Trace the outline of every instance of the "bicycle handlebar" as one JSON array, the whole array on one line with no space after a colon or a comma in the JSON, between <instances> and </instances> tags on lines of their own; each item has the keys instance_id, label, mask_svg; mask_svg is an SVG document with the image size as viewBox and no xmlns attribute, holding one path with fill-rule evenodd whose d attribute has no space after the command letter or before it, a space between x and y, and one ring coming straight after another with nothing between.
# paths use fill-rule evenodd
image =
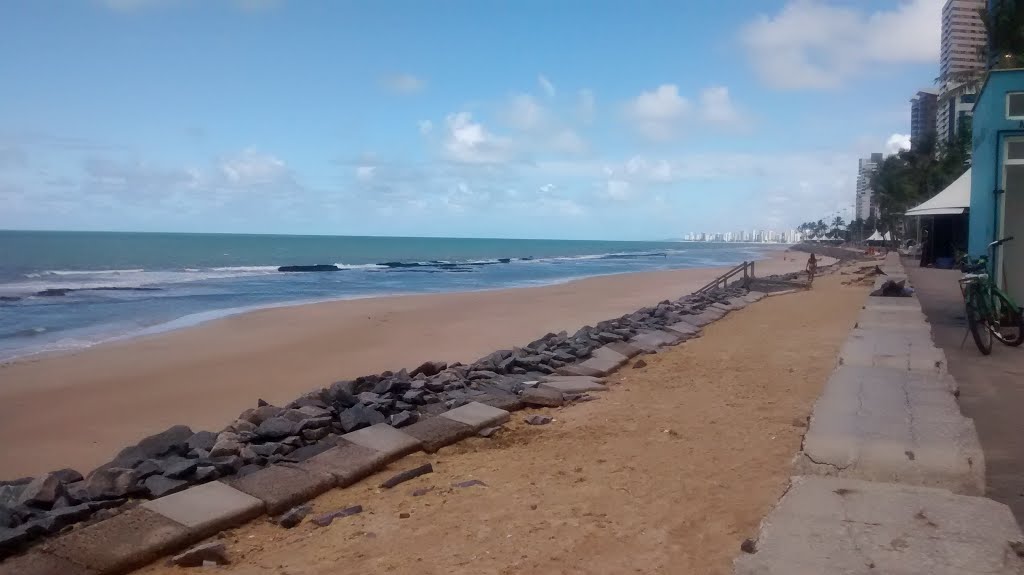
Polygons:
<instances>
[{"instance_id":1,"label":"bicycle handlebar","mask_svg":"<svg viewBox=\"0 0 1024 575\"><path fill-rule=\"evenodd\" d=\"M1002 245L1014 239L1014 236L1009 236L993 242L989 244L989 247L997 247Z\"/></svg>"}]
</instances>

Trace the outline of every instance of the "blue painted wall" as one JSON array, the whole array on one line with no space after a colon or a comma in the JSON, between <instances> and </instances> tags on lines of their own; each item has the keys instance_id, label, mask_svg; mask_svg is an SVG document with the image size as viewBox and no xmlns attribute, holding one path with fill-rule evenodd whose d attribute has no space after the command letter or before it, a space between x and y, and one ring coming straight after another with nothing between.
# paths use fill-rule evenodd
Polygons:
<instances>
[{"instance_id":1,"label":"blue painted wall","mask_svg":"<svg viewBox=\"0 0 1024 575\"><path fill-rule=\"evenodd\" d=\"M996 239L995 217L996 199L994 192L1002 186L1003 143L1007 137L1024 137L1024 121L1006 119L1006 93L1024 91L1024 69L991 70L975 105L973 125L971 199L968 252L973 259L986 254L988 244Z\"/></svg>"}]
</instances>

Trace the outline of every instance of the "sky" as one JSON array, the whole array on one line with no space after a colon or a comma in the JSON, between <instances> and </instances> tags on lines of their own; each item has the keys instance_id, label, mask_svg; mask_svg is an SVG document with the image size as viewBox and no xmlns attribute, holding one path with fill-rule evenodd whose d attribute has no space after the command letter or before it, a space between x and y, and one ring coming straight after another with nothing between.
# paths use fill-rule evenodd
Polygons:
<instances>
[{"instance_id":1,"label":"sky","mask_svg":"<svg viewBox=\"0 0 1024 575\"><path fill-rule=\"evenodd\" d=\"M598 0L0 0L0 229L95 230L641 240L678 238L689 232L792 228L803 221L852 213L858 156L893 151L907 144L911 97L938 75L941 0L720 0L709 2Z\"/></svg>"}]
</instances>

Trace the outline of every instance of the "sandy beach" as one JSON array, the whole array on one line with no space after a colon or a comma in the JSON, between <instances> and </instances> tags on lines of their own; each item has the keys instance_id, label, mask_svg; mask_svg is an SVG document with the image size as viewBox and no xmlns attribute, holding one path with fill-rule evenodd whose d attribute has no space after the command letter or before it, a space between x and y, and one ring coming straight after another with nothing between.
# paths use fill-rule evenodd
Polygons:
<instances>
[{"instance_id":1,"label":"sandy beach","mask_svg":"<svg viewBox=\"0 0 1024 575\"><path fill-rule=\"evenodd\" d=\"M279 405L336 380L414 366L428 359L468 362L494 350L524 344L549 332L570 331L693 291L722 272L722 267L595 277L552 286L480 292L378 298L332 302L255 311L164 334L105 344L70 354L31 358L0 365L0 478L12 478L69 466L85 472L110 459L121 448L176 423L217 431L260 398ZM757 265L758 276L803 269L807 255L780 251Z\"/></svg>"},{"instance_id":2,"label":"sandy beach","mask_svg":"<svg viewBox=\"0 0 1024 575\"><path fill-rule=\"evenodd\" d=\"M607 573L727 575L744 539L756 536L758 524L788 486L793 454L800 449L806 421L870 288L841 285L849 276L831 275L819 279L811 291L765 299L706 327L703 337L640 358L648 365L639 369L625 367L610 378L610 390L597 394L598 400L562 408L519 411L494 439L471 438L433 454L411 455L351 487L331 491L311 501L314 515L360 504L365 511L319 529L307 521L289 531L262 519L221 535L232 564L217 571L240 575L364 573L489 575ZM429 462L434 471L392 489L380 489L379 484L396 473ZM184 575L195 570L166 566L162 560L139 572L148 575ZM525 426L523 419L534 412L555 417L545 426ZM452 483L479 480L486 485L455 489Z\"/></svg>"}]
</instances>

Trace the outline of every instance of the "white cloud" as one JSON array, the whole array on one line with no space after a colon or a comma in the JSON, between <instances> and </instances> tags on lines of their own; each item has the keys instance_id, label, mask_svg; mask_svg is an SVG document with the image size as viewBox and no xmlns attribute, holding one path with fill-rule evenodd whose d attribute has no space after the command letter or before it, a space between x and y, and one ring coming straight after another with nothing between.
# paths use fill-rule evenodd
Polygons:
<instances>
[{"instance_id":1,"label":"white cloud","mask_svg":"<svg viewBox=\"0 0 1024 575\"><path fill-rule=\"evenodd\" d=\"M739 124L741 120L741 115L732 102L728 88L721 86L712 86L701 92L700 99L700 116L706 122L718 125L731 126Z\"/></svg>"},{"instance_id":2,"label":"white cloud","mask_svg":"<svg viewBox=\"0 0 1024 575\"><path fill-rule=\"evenodd\" d=\"M368 182L374 179L376 168L375 166L357 166L355 170L355 175L357 180L363 182Z\"/></svg>"},{"instance_id":3,"label":"white cloud","mask_svg":"<svg viewBox=\"0 0 1024 575\"><path fill-rule=\"evenodd\" d=\"M421 135L428 135L432 132L433 128L433 123L429 120L423 120L418 123L418 128Z\"/></svg>"},{"instance_id":4,"label":"white cloud","mask_svg":"<svg viewBox=\"0 0 1024 575\"><path fill-rule=\"evenodd\" d=\"M908 150L911 148L911 140L910 135L902 134L892 134L887 140L885 146L886 153L889 155L895 154L901 151Z\"/></svg>"},{"instance_id":5,"label":"white cloud","mask_svg":"<svg viewBox=\"0 0 1024 575\"><path fill-rule=\"evenodd\" d=\"M579 154L585 152L588 146L585 140L573 130L566 128L558 131L551 136L549 141L551 149L557 152L561 152L571 154Z\"/></svg>"},{"instance_id":6,"label":"white cloud","mask_svg":"<svg viewBox=\"0 0 1024 575\"><path fill-rule=\"evenodd\" d=\"M538 75L538 83L544 93L549 99L555 97L556 93L556 89L552 82L544 75Z\"/></svg>"},{"instance_id":7,"label":"white cloud","mask_svg":"<svg viewBox=\"0 0 1024 575\"><path fill-rule=\"evenodd\" d=\"M278 183L288 177L289 171L285 163L277 157L250 148L231 156L222 159L219 165L219 173L227 184L239 187L255 186Z\"/></svg>"},{"instance_id":8,"label":"white cloud","mask_svg":"<svg viewBox=\"0 0 1024 575\"><path fill-rule=\"evenodd\" d=\"M679 95L678 88L675 84L663 84L654 90L642 93L627 104L627 116L631 121L635 130L648 139L656 141L672 140L677 134L681 122L688 113L691 106L689 101Z\"/></svg>"},{"instance_id":9,"label":"white cloud","mask_svg":"<svg viewBox=\"0 0 1024 575\"><path fill-rule=\"evenodd\" d=\"M413 94L421 91L425 86L425 82L414 75L406 73L401 73L388 76L383 79L384 86L390 91L400 94Z\"/></svg>"},{"instance_id":10,"label":"white cloud","mask_svg":"<svg viewBox=\"0 0 1024 575\"><path fill-rule=\"evenodd\" d=\"M606 184L605 188L602 194L601 194L604 198L616 201L625 201L630 199L634 193L631 185L629 182L621 180L609 180Z\"/></svg>"},{"instance_id":11,"label":"white cloud","mask_svg":"<svg viewBox=\"0 0 1024 575\"><path fill-rule=\"evenodd\" d=\"M472 115L466 111L447 115L445 122L446 131L443 146L443 152L448 159L457 163L472 164L496 164L508 162L513 158L513 151L511 142L507 139L495 135L486 130L482 124L473 121Z\"/></svg>"},{"instance_id":12,"label":"white cloud","mask_svg":"<svg viewBox=\"0 0 1024 575\"><path fill-rule=\"evenodd\" d=\"M936 62L938 58L942 0L902 0L892 9L871 12L816 0L792 0L775 16L760 15L740 31L740 40L746 47L751 64L765 83L782 89L823 88L838 87L869 66L879 64Z\"/></svg>"},{"instance_id":13,"label":"white cloud","mask_svg":"<svg viewBox=\"0 0 1024 575\"><path fill-rule=\"evenodd\" d=\"M585 124L590 124L594 119L596 108L596 99L592 90L588 89L583 89L578 92L578 100L576 110L576 114L581 122Z\"/></svg>"},{"instance_id":14,"label":"white cloud","mask_svg":"<svg viewBox=\"0 0 1024 575\"><path fill-rule=\"evenodd\" d=\"M514 128L521 131L534 131L542 128L547 121L547 111L536 99L527 94L520 94L512 97L506 106L503 115L508 123Z\"/></svg>"}]
</instances>

